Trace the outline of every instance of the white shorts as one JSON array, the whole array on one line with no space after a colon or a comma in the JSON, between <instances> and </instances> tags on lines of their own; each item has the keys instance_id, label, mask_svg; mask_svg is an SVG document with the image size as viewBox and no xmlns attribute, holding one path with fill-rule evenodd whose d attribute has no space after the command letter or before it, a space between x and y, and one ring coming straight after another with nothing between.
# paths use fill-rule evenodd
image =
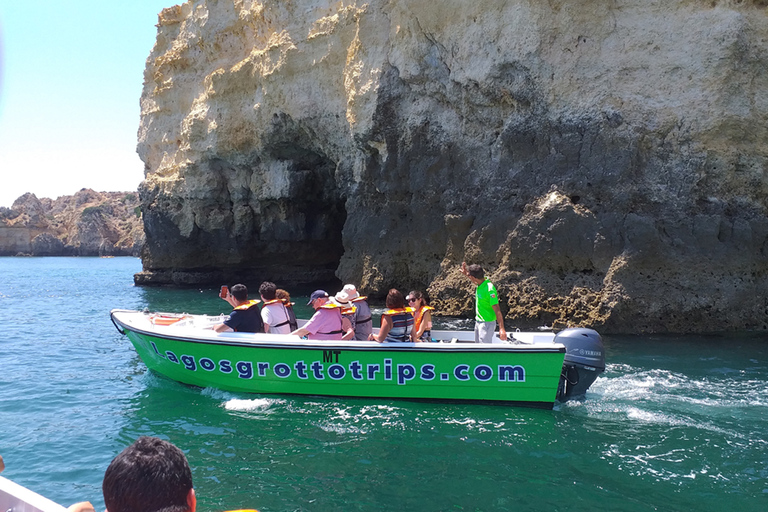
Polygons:
<instances>
[{"instance_id":1,"label":"white shorts","mask_svg":"<svg viewBox=\"0 0 768 512\"><path fill-rule=\"evenodd\" d=\"M496 327L496 321L486 322L482 322L476 321L475 326L475 343L492 343L494 334Z\"/></svg>"}]
</instances>

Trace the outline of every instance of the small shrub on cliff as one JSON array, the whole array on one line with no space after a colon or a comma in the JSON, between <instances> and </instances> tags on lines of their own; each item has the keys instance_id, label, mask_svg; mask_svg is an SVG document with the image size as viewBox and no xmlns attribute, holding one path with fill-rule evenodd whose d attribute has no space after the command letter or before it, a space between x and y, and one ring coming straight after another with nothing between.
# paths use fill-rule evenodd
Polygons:
<instances>
[{"instance_id":1,"label":"small shrub on cliff","mask_svg":"<svg viewBox=\"0 0 768 512\"><path fill-rule=\"evenodd\" d=\"M88 216L103 216L104 212L102 205L97 206L85 207L81 213L81 218L84 218Z\"/></svg>"}]
</instances>

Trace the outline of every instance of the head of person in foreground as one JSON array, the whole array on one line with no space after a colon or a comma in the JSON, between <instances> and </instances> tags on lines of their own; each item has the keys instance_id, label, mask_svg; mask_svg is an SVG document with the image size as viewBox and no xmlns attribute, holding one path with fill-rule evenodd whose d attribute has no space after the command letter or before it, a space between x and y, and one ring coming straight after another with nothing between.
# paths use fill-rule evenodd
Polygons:
<instances>
[{"instance_id":1,"label":"head of person in foreground","mask_svg":"<svg viewBox=\"0 0 768 512\"><path fill-rule=\"evenodd\" d=\"M192 483L191 471L184 453L171 443L154 437L140 437L131 445L122 451L111 463L105 473L102 487L105 504L108 512L196 512L196 498Z\"/></svg>"}]
</instances>

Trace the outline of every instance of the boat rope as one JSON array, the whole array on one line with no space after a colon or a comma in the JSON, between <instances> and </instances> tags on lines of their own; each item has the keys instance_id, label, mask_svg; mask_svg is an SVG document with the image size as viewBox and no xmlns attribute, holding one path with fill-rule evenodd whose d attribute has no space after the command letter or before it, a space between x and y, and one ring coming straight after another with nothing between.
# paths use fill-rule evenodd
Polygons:
<instances>
[{"instance_id":1,"label":"boat rope","mask_svg":"<svg viewBox=\"0 0 768 512\"><path fill-rule=\"evenodd\" d=\"M115 321L113 316L114 315L110 314L110 318L113 324L117 330L121 335L125 335L126 334L124 330L121 329Z\"/></svg>"}]
</instances>

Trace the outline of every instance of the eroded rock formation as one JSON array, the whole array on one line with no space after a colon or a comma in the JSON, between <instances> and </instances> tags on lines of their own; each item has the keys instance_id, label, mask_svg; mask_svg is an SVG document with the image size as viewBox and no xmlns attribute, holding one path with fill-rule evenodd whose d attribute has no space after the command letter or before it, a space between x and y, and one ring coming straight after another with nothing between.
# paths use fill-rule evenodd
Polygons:
<instances>
[{"instance_id":1,"label":"eroded rock formation","mask_svg":"<svg viewBox=\"0 0 768 512\"><path fill-rule=\"evenodd\" d=\"M28 193L18 198L10 208L0 208L0 255L67 256L138 256L144 239L138 196L135 192L97 192L90 189L83 189L72 196L62 196L54 200L46 198L38 199L34 194Z\"/></svg>"},{"instance_id":2,"label":"eroded rock formation","mask_svg":"<svg viewBox=\"0 0 768 512\"><path fill-rule=\"evenodd\" d=\"M195 0L160 13L157 42L147 62L138 150L148 172L140 190L147 237L139 283L192 284L269 278L283 283L317 281L336 277L377 295L391 288L428 288L441 314L467 314L472 312L472 287L457 271L462 260L484 264L499 288L509 326L582 324L599 327L603 332L698 331L768 328L768 218L768 15L765 1L537 2L489 0L425 2L410 0L368 2Z\"/></svg>"}]
</instances>

